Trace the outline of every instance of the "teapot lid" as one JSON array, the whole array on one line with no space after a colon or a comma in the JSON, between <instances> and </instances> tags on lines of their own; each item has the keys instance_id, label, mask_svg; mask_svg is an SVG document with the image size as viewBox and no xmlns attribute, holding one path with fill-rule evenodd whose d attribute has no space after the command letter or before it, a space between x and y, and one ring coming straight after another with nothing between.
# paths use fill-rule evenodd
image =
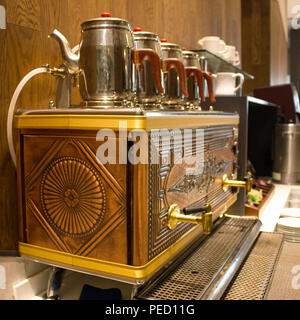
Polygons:
<instances>
[{"instance_id":1,"label":"teapot lid","mask_svg":"<svg viewBox=\"0 0 300 320\"><path fill-rule=\"evenodd\" d=\"M154 33L141 30L143 29L138 27L133 29L134 40L155 40L159 42L160 42L160 39L158 35Z\"/></svg>"},{"instance_id":2,"label":"teapot lid","mask_svg":"<svg viewBox=\"0 0 300 320\"><path fill-rule=\"evenodd\" d=\"M108 12L103 12L100 18L91 19L83 22L81 25L82 30L86 31L84 30L99 28L122 28L127 29L131 31L131 26L129 22L125 20L118 18L112 17L112 15Z\"/></svg>"},{"instance_id":3,"label":"teapot lid","mask_svg":"<svg viewBox=\"0 0 300 320\"><path fill-rule=\"evenodd\" d=\"M184 50L182 51L183 55L183 56L190 57L200 58L199 57L199 55L195 52L188 50Z\"/></svg>"},{"instance_id":4,"label":"teapot lid","mask_svg":"<svg viewBox=\"0 0 300 320\"><path fill-rule=\"evenodd\" d=\"M187 66L194 66L200 68L199 55L195 52L187 50L183 50L182 55L183 53L183 57L184 65Z\"/></svg>"},{"instance_id":5,"label":"teapot lid","mask_svg":"<svg viewBox=\"0 0 300 320\"><path fill-rule=\"evenodd\" d=\"M178 51L182 52L182 49L180 45L172 43L166 42L161 42L161 46L162 50L167 51L167 50Z\"/></svg>"}]
</instances>

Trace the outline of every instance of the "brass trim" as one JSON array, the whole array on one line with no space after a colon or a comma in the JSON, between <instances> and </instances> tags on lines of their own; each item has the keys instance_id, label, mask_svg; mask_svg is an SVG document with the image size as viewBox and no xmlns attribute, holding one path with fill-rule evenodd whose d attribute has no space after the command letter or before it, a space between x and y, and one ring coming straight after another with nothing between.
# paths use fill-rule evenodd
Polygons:
<instances>
[{"instance_id":1,"label":"brass trim","mask_svg":"<svg viewBox=\"0 0 300 320\"><path fill-rule=\"evenodd\" d=\"M141 266L133 266L111 262L88 257L80 256L56 250L25 243L19 241L19 251L21 255L43 260L64 265L102 274L138 281L143 281L149 278L157 271L168 262L190 243L193 240L199 235L202 230L202 226L196 226L175 243L146 264ZM235 193L226 203L213 213L213 220L215 220L222 214L237 200L237 196Z\"/></svg>"},{"instance_id":2,"label":"brass trim","mask_svg":"<svg viewBox=\"0 0 300 320\"><path fill-rule=\"evenodd\" d=\"M202 127L210 125L227 125L231 124L238 125L239 121L239 117L230 115L196 115L186 114L162 115L153 113L152 115L130 115L75 115L58 114L54 115L16 115L14 118L15 124L15 128L24 129L50 129L99 130L105 128L116 130L120 128L120 121L127 121L127 130L136 130L140 129L145 130L158 129L193 128Z\"/></svg>"},{"instance_id":3,"label":"brass trim","mask_svg":"<svg viewBox=\"0 0 300 320\"><path fill-rule=\"evenodd\" d=\"M244 181L238 180L230 180L226 174L224 174L222 178L222 188L225 193L229 187L243 187L245 188L247 193L249 193L251 190L253 181L252 177L247 178L246 177Z\"/></svg>"}]
</instances>

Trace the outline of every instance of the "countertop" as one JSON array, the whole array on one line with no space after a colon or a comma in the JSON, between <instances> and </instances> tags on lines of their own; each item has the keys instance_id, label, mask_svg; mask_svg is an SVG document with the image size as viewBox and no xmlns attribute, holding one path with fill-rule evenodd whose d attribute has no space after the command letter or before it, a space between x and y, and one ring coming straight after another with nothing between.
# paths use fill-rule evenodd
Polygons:
<instances>
[{"instance_id":1,"label":"countertop","mask_svg":"<svg viewBox=\"0 0 300 320\"><path fill-rule=\"evenodd\" d=\"M280 216L281 210L285 205L291 190L294 188L300 190L300 185L291 185L275 184L275 188L273 194L269 198L263 207L260 211L260 215L259 218L262 223L261 231L268 232L272 232L276 231L276 225L278 220Z\"/></svg>"}]
</instances>

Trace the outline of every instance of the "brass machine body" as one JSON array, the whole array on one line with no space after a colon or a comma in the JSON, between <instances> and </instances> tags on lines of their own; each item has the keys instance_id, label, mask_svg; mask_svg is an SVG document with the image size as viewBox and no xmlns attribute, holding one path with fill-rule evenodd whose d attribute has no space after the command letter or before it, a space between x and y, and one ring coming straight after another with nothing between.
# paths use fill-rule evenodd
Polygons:
<instances>
[{"instance_id":1,"label":"brass machine body","mask_svg":"<svg viewBox=\"0 0 300 320\"><path fill-rule=\"evenodd\" d=\"M133 48L133 40L128 22L104 17L83 23L84 35L78 56L71 54L67 41L57 30L51 35L58 40L61 46L65 64L64 68L49 70L60 82L64 80L69 92L70 80L79 79L84 110L77 108L63 108L55 110L27 111L16 116L16 127L19 131L19 186L21 211L19 250L22 255L66 266L72 269L86 270L111 278L136 283L150 277L184 249L197 237L200 229L184 223L202 225L204 234L211 233L213 219L236 201L236 196L229 189L225 197L221 188L233 184L227 177L220 186L220 180L225 172L229 175L234 171L232 164L237 156L230 147L238 139L234 133L239 123L239 115L214 112L191 112L184 109L183 95L188 96L186 91L184 66L179 57L168 55L177 46L173 44L162 64L166 89L169 84L169 94L165 95L165 111L160 113L146 112L137 108L124 108L131 106L132 89L131 76L132 57L137 67L148 60L149 48ZM108 128L116 133L120 128L120 120L127 122L127 131L137 130L146 132L149 145L155 147L161 142L151 141L151 130L169 129L162 134L162 146L168 146L166 140L172 141L168 156L171 161L169 166L165 165L165 154L159 154L159 164L149 164L147 171L142 164L131 168L132 179L127 179L128 171L124 164L102 165L96 155L100 142L94 138L100 128ZM53 221L48 200L52 195L47 186L52 183L52 174L56 175L56 166L74 168L79 172L89 172L85 175L93 180L92 200L97 194L97 207L90 210L95 217L95 223L83 219L65 230L65 225L58 225ZM186 163L182 164L175 163L176 150L183 147L178 135L172 135L178 129L182 135L184 129L191 129L192 134L185 139L190 150L206 150L198 159L204 160L202 171L188 167L189 154L184 155ZM78 202L85 208L87 200L77 197L75 202L69 198L70 181L64 176L61 183L69 189L58 188L59 199L66 210L61 210L65 217L75 206L82 216ZM110 62L100 68L95 68L95 61ZM100 48L95 40L96 36L106 41ZM35 155L31 154L32 145L39 145ZM105 37L106 27L102 26L109 22L109 36ZM179 210L191 206L199 203L200 208ZM200 145L194 139L201 130ZM123 43L122 47L116 46L115 37ZM58 106L68 107L69 102L60 102ZM118 145L122 143L121 138L116 134ZM99 57L93 60L89 58L98 53ZM128 202L127 189L132 190ZM181 114L171 111L184 110ZM27 172L34 176L27 179ZM167 210L168 214L167 222L164 214ZM170 229L175 231L166 230L165 222ZM163 192L156 191L162 186ZM129 37L126 42L125 32ZM71 72L72 78L66 77ZM83 87L82 80L87 81ZM238 186L246 185L245 181ZM182 54L180 45L178 51ZM173 78L175 86L171 85Z\"/></svg>"}]
</instances>

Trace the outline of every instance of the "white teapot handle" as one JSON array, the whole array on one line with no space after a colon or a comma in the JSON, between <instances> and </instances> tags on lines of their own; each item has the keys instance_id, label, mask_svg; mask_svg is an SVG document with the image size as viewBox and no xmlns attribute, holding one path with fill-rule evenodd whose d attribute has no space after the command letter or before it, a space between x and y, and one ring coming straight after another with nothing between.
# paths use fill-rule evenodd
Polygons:
<instances>
[{"instance_id":1,"label":"white teapot handle","mask_svg":"<svg viewBox=\"0 0 300 320\"><path fill-rule=\"evenodd\" d=\"M240 89L244 82L244 75L240 73L237 73L233 74L233 77L238 78L240 78L240 82L238 86L234 89L234 92L236 92Z\"/></svg>"}]
</instances>

